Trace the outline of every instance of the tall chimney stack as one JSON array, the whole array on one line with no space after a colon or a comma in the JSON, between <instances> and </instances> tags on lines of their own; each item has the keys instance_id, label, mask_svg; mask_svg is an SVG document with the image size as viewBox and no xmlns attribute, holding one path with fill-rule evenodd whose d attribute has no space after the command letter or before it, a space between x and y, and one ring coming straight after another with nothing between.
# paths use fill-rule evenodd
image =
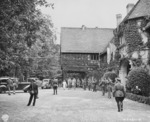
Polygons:
<instances>
[{"instance_id":1,"label":"tall chimney stack","mask_svg":"<svg viewBox=\"0 0 150 122\"><path fill-rule=\"evenodd\" d=\"M116 14L117 26L118 27L122 20L122 15L120 14Z\"/></svg>"},{"instance_id":2,"label":"tall chimney stack","mask_svg":"<svg viewBox=\"0 0 150 122\"><path fill-rule=\"evenodd\" d=\"M129 5L128 3L126 7L127 11L127 14L131 11L134 6L134 4L133 3L129 3Z\"/></svg>"}]
</instances>

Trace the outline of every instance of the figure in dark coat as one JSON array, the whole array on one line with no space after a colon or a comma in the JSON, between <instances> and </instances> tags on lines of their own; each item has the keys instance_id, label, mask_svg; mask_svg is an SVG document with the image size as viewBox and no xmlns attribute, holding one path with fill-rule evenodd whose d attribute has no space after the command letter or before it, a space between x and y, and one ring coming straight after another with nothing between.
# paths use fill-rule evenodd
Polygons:
<instances>
[{"instance_id":1,"label":"figure in dark coat","mask_svg":"<svg viewBox=\"0 0 150 122\"><path fill-rule=\"evenodd\" d=\"M121 83L121 80L118 78L116 78L116 83L114 87L114 92L113 92L116 102L117 102L118 112L123 111L123 101L125 97L125 91L124 87Z\"/></svg>"},{"instance_id":2,"label":"figure in dark coat","mask_svg":"<svg viewBox=\"0 0 150 122\"><path fill-rule=\"evenodd\" d=\"M111 79L109 77L107 81L107 86L108 98L111 98L112 90L112 88L113 84Z\"/></svg>"},{"instance_id":3,"label":"figure in dark coat","mask_svg":"<svg viewBox=\"0 0 150 122\"><path fill-rule=\"evenodd\" d=\"M99 86L101 87L102 91L102 96L104 96L106 92L106 85L107 87L106 79L104 79L102 78L100 83Z\"/></svg>"},{"instance_id":4,"label":"figure in dark coat","mask_svg":"<svg viewBox=\"0 0 150 122\"><path fill-rule=\"evenodd\" d=\"M53 84L53 88L54 94L53 92L54 96L56 94L57 95L58 81L57 79L56 79L54 79Z\"/></svg>"},{"instance_id":5,"label":"figure in dark coat","mask_svg":"<svg viewBox=\"0 0 150 122\"><path fill-rule=\"evenodd\" d=\"M36 83L35 84L34 80L32 80L30 85L28 89L30 94L29 102L28 102L27 106L31 106L30 105L32 101L32 99L34 99L33 102L33 106L35 106L36 100L38 93L38 87Z\"/></svg>"}]
</instances>

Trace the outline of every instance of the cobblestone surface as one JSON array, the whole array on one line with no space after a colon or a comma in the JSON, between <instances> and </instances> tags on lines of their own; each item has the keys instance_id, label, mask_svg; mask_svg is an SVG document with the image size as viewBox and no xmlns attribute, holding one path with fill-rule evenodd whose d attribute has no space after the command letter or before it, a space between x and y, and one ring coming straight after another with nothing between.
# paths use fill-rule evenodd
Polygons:
<instances>
[{"instance_id":1,"label":"cobblestone surface","mask_svg":"<svg viewBox=\"0 0 150 122\"><path fill-rule=\"evenodd\" d=\"M0 94L0 117L5 114L9 114L9 121L7 122L149 122L150 120L150 106L145 104L139 103L126 99L124 101L124 111L122 112L117 112L117 106L114 98L110 99L107 98L107 96L101 96L101 92L83 91L82 89L70 90L64 90L60 88L58 91L58 95L54 95L53 96L51 88L50 90L40 90L39 93L39 100L38 98L35 106L26 106L29 98L29 94L27 93L16 93L16 95L12 95L10 96L6 94Z\"/></svg>"}]
</instances>

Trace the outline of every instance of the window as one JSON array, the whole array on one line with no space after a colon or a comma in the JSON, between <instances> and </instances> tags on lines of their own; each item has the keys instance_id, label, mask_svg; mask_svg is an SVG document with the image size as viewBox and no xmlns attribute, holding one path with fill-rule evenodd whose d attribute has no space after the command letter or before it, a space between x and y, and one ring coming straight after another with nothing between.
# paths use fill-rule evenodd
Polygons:
<instances>
[{"instance_id":1,"label":"window","mask_svg":"<svg viewBox=\"0 0 150 122\"><path fill-rule=\"evenodd\" d=\"M91 59L92 60L99 60L99 55L97 54L92 54L90 55Z\"/></svg>"}]
</instances>

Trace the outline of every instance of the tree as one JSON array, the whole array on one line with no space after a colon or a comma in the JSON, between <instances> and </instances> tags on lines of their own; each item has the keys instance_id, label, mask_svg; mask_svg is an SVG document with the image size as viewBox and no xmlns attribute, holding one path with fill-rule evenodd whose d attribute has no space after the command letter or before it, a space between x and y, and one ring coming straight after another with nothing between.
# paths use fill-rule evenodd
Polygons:
<instances>
[{"instance_id":1,"label":"tree","mask_svg":"<svg viewBox=\"0 0 150 122\"><path fill-rule=\"evenodd\" d=\"M35 42L42 37L37 33L41 30L41 28L44 24L45 23L43 18L41 18L41 14L40 10L38 10L36 6L40 5L41 6L48 6L49 4L44 0L6 0L4 1L0 1L0 12L1 10L0 17L0 34L1 32L0 39L0 74L3 75L15 75L15 77L18 73L22 73L25 71L29 71L30 69L31 59L29 56L30 49Z\"/></svg>"},{"instance_id":2,"label":"tree","mask_svg":"<svg viewBox=\"0 0 150 122\"><path fill-rule=\"evenodd\" d=\"M60 54L60 46L55 44L54 43L54 42L56 38L55 27L54 29L53 25L51 21L51 18L48 16L44 15L40 17L43 18L44 23L43 24L40 28L41 28L39 32L37 33L39 34L41 38L37 40L35 44L31 47L30 52L30 56L32 60L31 64L32 70L30 74L35 75L33 76L44 77L52 77L55 73L56 75L59 69L60 71L60 64L59 60Z\"/></svg>"}]
</instances>

